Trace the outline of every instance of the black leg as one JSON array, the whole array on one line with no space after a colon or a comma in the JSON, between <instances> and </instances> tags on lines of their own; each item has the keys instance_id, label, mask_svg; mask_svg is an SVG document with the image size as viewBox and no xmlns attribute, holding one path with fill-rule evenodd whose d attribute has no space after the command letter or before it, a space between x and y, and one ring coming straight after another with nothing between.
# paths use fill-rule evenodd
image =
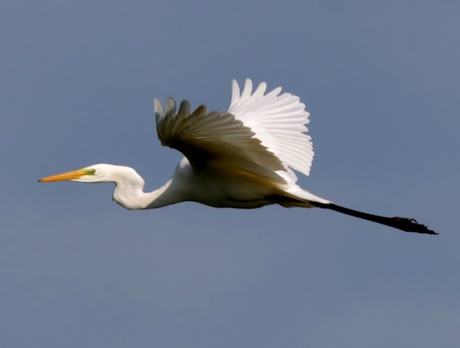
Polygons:
<instances>
[{"instance_id":1,"label":"black leg","mask_svg":"<svg viewBox=\"0 0 460 348\"><path fill-rule=\"evenodd\" d=\"M385 217L366 213L354 210L333 204L326 204L312 201L311 204L315 206L320 208L333 210L338 212L359 218L389 226L398 229L408 232L413 232L417 233L426 234L436 235L439 234L429 229L424 224L418 224L416 220L414 219L398 217Z\"/></svg>"}]
</instances>

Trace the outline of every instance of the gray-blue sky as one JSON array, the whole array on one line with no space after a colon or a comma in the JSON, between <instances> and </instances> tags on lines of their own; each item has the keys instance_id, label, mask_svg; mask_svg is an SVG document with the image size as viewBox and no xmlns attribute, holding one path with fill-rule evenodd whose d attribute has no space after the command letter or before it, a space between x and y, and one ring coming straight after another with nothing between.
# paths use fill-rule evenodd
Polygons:
<instances>
[{"instance_id":1,"label":"gray-blue sky","mask_svg":"<svg viewBox=\"0 0 460 348\"><path fill-rule=\"evenodd\" d=\"M459 347L460 334L456 326L460 313L460 275L458 199L459 147L459 3L452 1L388 1L377 3L362 1L154 1L95 1L4 1L0 7L0 138L1 156L0 183L0 345L14 347L280 347ZM180 154L160 146L155 134L152 98L190 99L193 107L205 102L210 109L227 109L232 77L242 82L247 77L301 96L311 114L310 130L316 153L310 177L300 177L300 184L314 193L344 205L386 215L413 216L442 234L436 237L408 234L331 212L273 207L247 211L211 209L191 202L147 212L127 212L110 201L112 185L36 184L39 177L100 162L131 165L146 179L148 190L160 185L171 175Z\"/></svg>"}]
</instances>

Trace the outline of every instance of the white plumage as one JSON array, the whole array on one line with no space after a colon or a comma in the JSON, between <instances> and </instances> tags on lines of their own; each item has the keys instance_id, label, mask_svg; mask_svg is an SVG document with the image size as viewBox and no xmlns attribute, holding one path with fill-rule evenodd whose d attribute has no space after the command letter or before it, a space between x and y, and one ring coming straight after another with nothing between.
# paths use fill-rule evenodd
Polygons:
<instances>
[{"instance_id":1,"label":"white plumage","mask_svg":"<svg viewBox=\"0 0 460 348\"><path fill-rule=\"evenodd\" d=\"M144 180L133 168L103 164L98 164L75 171L42 178L40 182L47 182L67 180L83 182L115 182L113 200L128 209L151 209L186 201L193 201L215 207L254 208L276 203L285 207L319 207L333 210L407 231L432 234L436 233L410 219L400 218L389 218L365 213L338 206L303 189L296 184L297 178L293 170L309 175L314 153L310 136L306 134L309 114L297 96L281 92L280 86L265 95L267 86L262 82L253 93L252 82L248 78L241 93L237 82L233 81L230 107L227 112L207 111L203 104L192 112L188 101L182 101L178 111L174 99L168 97L165 109L157 98L154 102L158 138L162 144L181 151L185 156L178 165L171 179L157 190L147 193L143 192Z\"/></svg>"},{"instance_id":2,"label":"white plumage","mask_svg":"<svg viewBox=\"0 0 460 348\"><path fill-rule=\"evenodd\" d=\"M266 83L261 83L252 95L252 81L247 78L243 91L240 96L240 90L236 81L232 80L232 94L231 103L228 112L234 115L236 119L240 120L255 133L255 135L267 149L278 157L287 170L291 168L309 176L314 153L310 136L304 133L308 131L306 125L309 121L309 114L305 109L305 105L301 103L299 97L286 93L280 95L281 86L264 95L266 88ZM292 171L289 171L291 180L295 182L297 179Z\"/></svg>"}]
</instances>

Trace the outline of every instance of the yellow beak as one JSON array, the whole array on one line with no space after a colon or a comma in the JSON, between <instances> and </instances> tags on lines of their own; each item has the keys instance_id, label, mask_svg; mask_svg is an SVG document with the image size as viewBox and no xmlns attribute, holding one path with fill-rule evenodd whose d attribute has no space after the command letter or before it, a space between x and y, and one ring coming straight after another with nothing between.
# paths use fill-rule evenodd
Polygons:
<instances>
[{"instance_id":1,"label":"yellow beak","mask_svg":"<svg viewBox=\"0 0 460 348\"><path fill-rule=\"evenodd\" d=\"M40 182L47 182L66 181L73 180L77 179L86 174L84 170L75 170L77 171L72 171L59 174L45 177L37 181Z\"/></svg>"}]
</instances>

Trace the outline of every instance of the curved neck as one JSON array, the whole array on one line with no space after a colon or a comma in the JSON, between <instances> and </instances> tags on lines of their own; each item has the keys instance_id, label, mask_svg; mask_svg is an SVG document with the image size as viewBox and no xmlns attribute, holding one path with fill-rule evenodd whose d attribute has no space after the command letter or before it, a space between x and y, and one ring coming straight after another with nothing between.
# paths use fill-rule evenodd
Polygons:
<instances>
[{"instance_id":1,"label":"curved neck","mask_svg":"<svg viewBox=\"0 0 460 348\"><path fill-rule=\"evenodd\" d=\"M86 178L86 182L113 182L115 185L112 200L127 209L133 210L150 209L157 208L187 200L181 187L180 180L172 178L165 184L161 187L151 192L143 192L145 183L142 177L131 167L105 164L92 165L97 171L98 175L93 177Z\"/></svg>"},{"instance_id":2,"label":"curved neck","mask_svg":"<svg viewBox=\"0 0 460 348\"><path fill-rule=\"evenodd\" d=\"M133 210L152 209L157 208L176 203L179 201L171 191L172 178L163 186L151 192L143 192L144 182L131 183L121 182L115 182L116 186L113 195L113 201L114 201L127 209Z\"/></svg>"}]
</instances>

